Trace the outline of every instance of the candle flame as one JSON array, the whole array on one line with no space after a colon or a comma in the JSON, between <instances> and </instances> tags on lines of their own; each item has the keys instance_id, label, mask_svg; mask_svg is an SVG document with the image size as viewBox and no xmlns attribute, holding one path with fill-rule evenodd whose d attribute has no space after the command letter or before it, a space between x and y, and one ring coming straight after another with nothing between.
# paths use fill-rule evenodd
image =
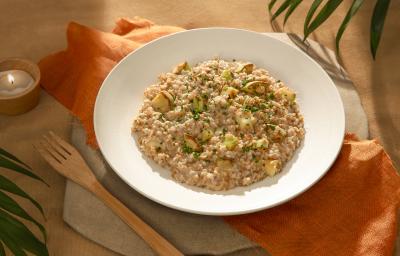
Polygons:
<instances>
[{"instance_id":1,"label":"candle flame","mask_svg":"<svg viewBox=\"0 0 400 256\"><path fill-rule=\"evenodd\" d=\"M14 84L15 78L14 80L14 76L12 74L8 74L7 76L9 83Z\"/></svg>"}]
</instances>

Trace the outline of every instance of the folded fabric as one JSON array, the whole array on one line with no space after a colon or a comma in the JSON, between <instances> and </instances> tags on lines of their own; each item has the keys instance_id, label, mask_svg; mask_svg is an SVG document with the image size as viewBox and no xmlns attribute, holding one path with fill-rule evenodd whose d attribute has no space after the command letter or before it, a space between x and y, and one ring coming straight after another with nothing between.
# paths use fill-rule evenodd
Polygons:
<instances>
[{"instance_id":1,"label":"folded fabric","mask_svg":"<svg viewBox=\"0 0 400 256\"><path fill-rule=\"evenodd\" d=\"M225 220L236 228L242 233L265 248L273 255L358 255L381 256L393 254L398 216L400 197L400 177L397 173L390 159L380 144L375 140L360 141L353 135L347 134L342 149L336 161L327 174L314 186L298 197L282 205L256 213L238 216L226 217Z\"/></svg>"},{"instance_id":2,"label":"folded fabric","mask_svg":"<svg viewBox=\"0 0 400 256\"><path fill-rule=\"evenodd\" d=\"M393 251L400 197L400 178L382 147L375 141L358 141L354 135L347 135L343 147L337 160L324 178L302 195L283 205L256 213L246 215L226 217L225 220L243 234L261 245L274 255L391 255ZM139 18L131 19L120 19L112 33L101 32L75 23L70 24L67 31L68 47L65 51L44 58L39 64L42 74L42 86L82 121L88 135L87 143L96 148L97 146L92 124L94 102L101 83L113 66L124 56L144 43L163 35L182 30L182 28L154 25L151 21Z\"/></svg>"},{"instance_id":3,"label":"folded fabric","mask_svg":"<svg viewBox=\"0 0 400 256\"><path fill-rule=\"evenodd\" d=\"M181 28L170 26L160 26L154 25L151 21L137 17L133 19L122 18L118 21L113 33L107 33L92 29L73 22L68 25L67 34L68 46L66 50L46 57L39 62L39 66L42 74L41 83L42 87L66 107L81 120L88 135L87 139L87 143L93 147L97 148L93 124L93 110L97 94L102 82L114 65L129 53L141 46L142 44L164 35L184 30Z\"/></svg>"}]
</instances>

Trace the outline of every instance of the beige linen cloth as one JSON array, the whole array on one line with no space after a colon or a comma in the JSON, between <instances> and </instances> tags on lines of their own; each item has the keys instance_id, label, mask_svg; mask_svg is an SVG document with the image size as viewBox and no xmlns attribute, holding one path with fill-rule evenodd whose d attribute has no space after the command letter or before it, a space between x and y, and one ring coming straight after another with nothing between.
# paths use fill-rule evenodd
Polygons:
<instances>
[{"instance_id":1,"label":"beige linen cloth","mask_svg":"<svg viewBox=\"0 0 400 256\"><path fill-rule=\"evenodd\" d=\"M86 137L84 129L78 121L74 120L72 130L72 142L80 151L98 178L108 190L174 244L178 246L185 254L190 255L269 255L257 245L235 231L219 217L205 216L186 213L171 209L158 204L142 196L127 185L110 169L98 151L93 150L85 144ZM91 194L74 183L68 180L66 189L64 207L64 219L70 226L83 235L96 242L114 251L124 255L154 255L150 248L126 225L105 206ZM294 41L325 69L337 86L344 104L346 117L346 131L357 134L362 140L368 137L368 126L366 116L361 104L357 93L342 67L338 64L332 51L313 41L308 45L301 44L301 40L296 35L290 34L291 39L284 33L269 33L267 34L296 47Z\"/></svg>"}]
</instances>

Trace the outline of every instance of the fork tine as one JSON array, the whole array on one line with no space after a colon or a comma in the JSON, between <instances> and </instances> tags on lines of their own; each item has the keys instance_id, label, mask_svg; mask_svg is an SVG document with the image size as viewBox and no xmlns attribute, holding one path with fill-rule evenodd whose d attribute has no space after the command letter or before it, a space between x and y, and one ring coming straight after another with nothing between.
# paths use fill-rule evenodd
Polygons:
<instances>
[{"instance_id":1,"label":"fork tine","mask_svg":"<svg viewBox=\"0 0 400 256\"><path fill-rule=\"evenodd\" d=\"M53 167L56 169L58 169L55 167L59 167L61 163L55 158L46 150L42 144L36 143L32 145L34 146L34 147L44 159L47 162Z\"/></svg>"},{"instance_id":2,"label":"fork tine","mask_svg":"<svg viewBox=\"0 0 400 256\"><path fill-rule=\"evenodd\" d=\"M52 138L54 138L55 142L56 140L58 144L62 146L61 147L65 149L65 151L69 153L70 154L71 154L76 150L71 145L62 139L53 132L51 130L49 133Z\"/></svg>"},{"instance_id":3,"label":"fork tine","mask_svg":"<svg viewBox=\"0 0 400 256\"><path fill-rule=\"evenodd\" d=\"M47 141L43 140L42 139L39 143L44 149L44 150L50 154L52 158L54 158L57 162L62 163L63 159L64 161L65 159L55 151Z\"/></svg>"},{"instance_id":4,"label":"fork tine","mask_svg":"<svg viewBox=\"0 0 400 256\"><path fill-rule=\"evenodd\" d=\"M60 155L65 159L67 159L67 158L70 154L62 147L53 139L48 137L47 135L43 135L44 141L45 139L47 143Z\"/></svg>"}]
</instances>

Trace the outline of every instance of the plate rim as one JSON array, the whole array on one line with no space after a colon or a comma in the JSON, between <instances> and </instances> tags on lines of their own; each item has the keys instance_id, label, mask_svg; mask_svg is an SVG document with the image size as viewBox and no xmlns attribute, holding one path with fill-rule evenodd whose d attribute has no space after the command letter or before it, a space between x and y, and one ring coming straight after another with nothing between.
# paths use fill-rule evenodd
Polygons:
<instances>
[{"instance_id":1,"label":"plate rim","mask_svg":"<svg viewBox=\"0 0 400 256\"><path fill-rule=\"evenodd\" d=\"M155 202L167 207L181 211L200 215L219 216L230 216L256 212L277 206L289 201L307 191L325 176L335 162L340 152L345 135L345 115L343 101L335 84L331 78L318 62L305 53L299 48L294 46L289 43L270 36L264 32L258 32L244 29L223 27L209 27L205 28L199 28L186 30L162 36L147 43L134 50L121 59L109 72L103 81L98 91L94 105L93 116L93 122L97 143L98 143L100 152L114 173L115 173L130 187L143 196ZM277 42L285 44L295 50L315 64L318 68L328 80L331 87L334 88L335 95L339 102L340 110L338 109L341 121L340 134L341 139L337 146L334 158L326 168L315 180L299 191L282 200L279 200L272 204L266 206L256 207L244 210L236 210L228 212L212 211L204 211L182 207L167 203L146 193L139 188L135 186L124 177L113 165L102 148L100 140L97 140L97 134L99 133L98 122L98 108L104 86L113 72L123 62L137 51L157 43L158 41L184 33L191 33L205 30L222 30L237 31L254 34L265 37ZM287 33L279 33L283 35Z\"/></svg>"}]
</instances>

